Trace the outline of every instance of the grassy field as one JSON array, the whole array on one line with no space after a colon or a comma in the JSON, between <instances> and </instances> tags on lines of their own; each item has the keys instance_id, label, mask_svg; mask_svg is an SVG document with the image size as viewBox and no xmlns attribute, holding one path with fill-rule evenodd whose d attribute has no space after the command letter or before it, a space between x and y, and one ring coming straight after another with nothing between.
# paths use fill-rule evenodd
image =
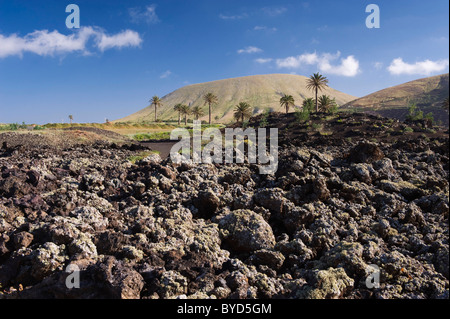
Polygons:
<instances>
[{"instance_id":1,"label":"grassy field","mask_svg":"<svg viewBox=\"0 0 450 319\"><path fill-rule=\"evenodd\" d=\"M175 129L179 127L188 129L191 134L192 132L192 124L185 125L180 126L169 123L106 123L102 124L96 123L80 123L67 124L54 123L41 126L37 125L20 124L0 124L0 132L36 133L45 134L49 132L54 132L63 131L72 128L96 128L114 132L138 141L151 140L165 140L170 139L170 133ZM209 128L221 128L225 125L217 124L211 125L202 125L202 130Z\"/></svg>"}]
</instances>

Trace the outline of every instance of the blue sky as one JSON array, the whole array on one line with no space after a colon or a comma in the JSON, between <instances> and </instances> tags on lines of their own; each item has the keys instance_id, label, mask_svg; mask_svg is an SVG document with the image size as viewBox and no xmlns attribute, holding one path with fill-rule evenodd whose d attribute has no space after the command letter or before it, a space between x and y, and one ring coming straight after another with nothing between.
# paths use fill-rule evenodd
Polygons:
<instances>
[{"instance_id":1,"label":"blue sky","mask_svg":"<svg viewBox=\"0 0 450 319\"><path fill-rule=\"evenodd\" d=\"M247 75L278 73L292 73L308 76L317 70L329 78L331 87L356 96L363 96L381 89L416 79L449 72L449 2L445 0L422 1L414 0L371 0L273 1L261 0L195 0L127 1L67 0L29 1L0 0L0 123L19 122L35 123L68 122L68 115L72 114L76 122L101 122L120 118L147 106L152 95L163 96L185 85ZM67 29L65 7L73 2L80 7L80 29ZM366 28L366 6L373 3L380 7L380 29Z\"/></svg>"}]
</instances>

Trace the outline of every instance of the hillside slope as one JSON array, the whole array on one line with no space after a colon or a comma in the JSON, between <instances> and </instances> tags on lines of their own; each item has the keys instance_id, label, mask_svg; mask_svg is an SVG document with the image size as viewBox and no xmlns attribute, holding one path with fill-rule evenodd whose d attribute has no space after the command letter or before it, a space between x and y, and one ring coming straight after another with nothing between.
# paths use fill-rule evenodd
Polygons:
<instances>
[{"instance_id":1,"label":"hillside slope","mask_svg":"<svg viewBox=\"0 0 450 319\"><path fill-rule=\"evenodd\" d=\"M400 120L404 120L407 114L409 104L413 102L422 110L426 113L432 112L436 120L442 121L444 125L448 126L448 113L442 110L441 106L445 98L449 97L449 73L446 74L424 78L409 82L382 90L350 102L343 106L345 108L353 108L362 111L368 111L377 113L383 116L397 118Z\"/></svg>"},{"instance_id":2,"label":"hillside slope","mask_svg":"<svg viewBox=\"0 0 450 319\"><path fill-rule=\"evenodd\" d=\"M173 106L179 103L194 106L201 106L205 112L205 116L201 119L207 120L208 106L204 106L203 95L210 92L218 96L219 103L213 107L212 119L217 118L218 121L225 122L231 120L233 116L233 110L236 104L240 102L247 102L254 108L256 113L270 107L275 111L283 111L279 103L280 97L284 94L292 95L295 99L297 105L301 105L305 98L313 97L313 92L306 88L307 77L297 75L279 74L271 74L269 75L259 75L228 79L198 84L190 85L179 89L163 97L163 107L158 110L158 118L165 120L174 120L178 118L177 113L173 111ZM116 121L121 122L127 122L152 121L154 118L154 108L149 106L131 115ZM320 94L326 94L336 99L337 103L341 105L356 99L356 97L340 92L331 88L328 88Z\"/></svg>"}]
</instances>

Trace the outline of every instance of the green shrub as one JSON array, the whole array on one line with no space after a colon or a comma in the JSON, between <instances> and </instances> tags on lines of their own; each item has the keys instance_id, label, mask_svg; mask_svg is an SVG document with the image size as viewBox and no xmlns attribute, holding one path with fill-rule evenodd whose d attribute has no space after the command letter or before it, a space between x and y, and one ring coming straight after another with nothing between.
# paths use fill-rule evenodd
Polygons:
<instances>
[{"instance_id":1,"label":"green shrub","mask_svg":"<svg viewBox=\"0 0 450 319\"><path fill-rule=\"evenodd\" d=\"M297 109L295 113L295 116L298 122L303 123L304 123L310 120L311 111L307 108L300 109L302 110Z\"/></svg>"},{"instance_id":2,"label":"green shrub","mask_svg":"<svg viewBox=\"0 0 450 319\"><path fill-rule=\"evenodd\" d=\"M139 161L153 154L158 154L159 156L160 152L158 151L144 151L140 153L141 154L130 156L126 159L134 164Z\"/></svg>"},{"instance_id":3,"label":"green shrub","mask_svg":"<svg viewBox=\"0 0 450 319\"><path fill-rule=\"evenodd\" d=\"M335 114L338 112L339 108L337 104L333 104L328 110L329 113L334 115Z\"/></svg>"},{"instance_id":4,"label":"green shrub","mask_svg":"<svg viewBox=\"0 0 450 319\"><path fill-rule=\"evenodd\" d=\"M142 133L134 135L133 138L134 139L138 141L151 140L161 140L170 139L170 132L157 132L153 133L147 133L149 134Z\"/></svg>"},{"instance_id":5,"label":"green shrub","mask_svg":"<svg viewBox=\"0 0 450 319\"><path fill-rule=\"evenodd\" d=\"M408 114L406 118L407 120L412 121L416 121L421 120L424 118L423 111L419 110L416 104L414 103L412 103L408 109Z\"/></svg>"},{"instance_id":6,"label":"green shrub","mask_svg":"<svg viewBox=\"0 0 450 319\"><path fill-rule=\"evenodd\" d=\"M427 113L424 118L427 120L431 121L432 124L434 121L434 116L432 112L428 113Z\"/></svg>"},{"instance_id":7,"label":"green shrub","mask_svg":"<svg viewBox=\"0 0 450 319\"><path fill-rule=\"evenodd\" d=\"M268 118L270 114L268 109L266 109L263 114L261 120L259 124L260 127L263 128L267 127L269 123L268 122Z\"/></svg>"},{"instance_id":8,"label":"green shrub","mask_svg":"<svg viewBox=\"0 0 450 319\"><path fill-rule=\"evenodd\" d=\"M414 129L410 127L406 127L403 131L405 133L410 133L414 132Z\"/></svg>"},{"instance_id":9,"label":"green shrub","mask_svg":"<svg viewBox=\"0 0 450 319\"><path fill-rule=\"evenodd\" d=\"M0 128L1 131L13 131L18 130L20 126L16 123L12 123L12 124L1 125Z\"/></svg>"}]
</instances>

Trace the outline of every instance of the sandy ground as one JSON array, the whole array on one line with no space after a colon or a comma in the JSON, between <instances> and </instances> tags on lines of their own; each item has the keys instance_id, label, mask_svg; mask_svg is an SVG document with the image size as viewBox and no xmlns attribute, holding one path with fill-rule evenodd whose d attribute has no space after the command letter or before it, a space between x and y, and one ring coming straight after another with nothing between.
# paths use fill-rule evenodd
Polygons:
<instances>
[{"instance_id":1,"label":"sandy ground","mask_svg":"<svg viewBox=\"0 0 450 319\"><path fill-rule=\"evenodd\" d=\"M176 142L145 142L141 143L141 144L150 148L155 151L156 151L160 152L160 156L163 160L169 157L172 146L176 144L178 142L174 141Z\"/></svg>"}]
</instances>

